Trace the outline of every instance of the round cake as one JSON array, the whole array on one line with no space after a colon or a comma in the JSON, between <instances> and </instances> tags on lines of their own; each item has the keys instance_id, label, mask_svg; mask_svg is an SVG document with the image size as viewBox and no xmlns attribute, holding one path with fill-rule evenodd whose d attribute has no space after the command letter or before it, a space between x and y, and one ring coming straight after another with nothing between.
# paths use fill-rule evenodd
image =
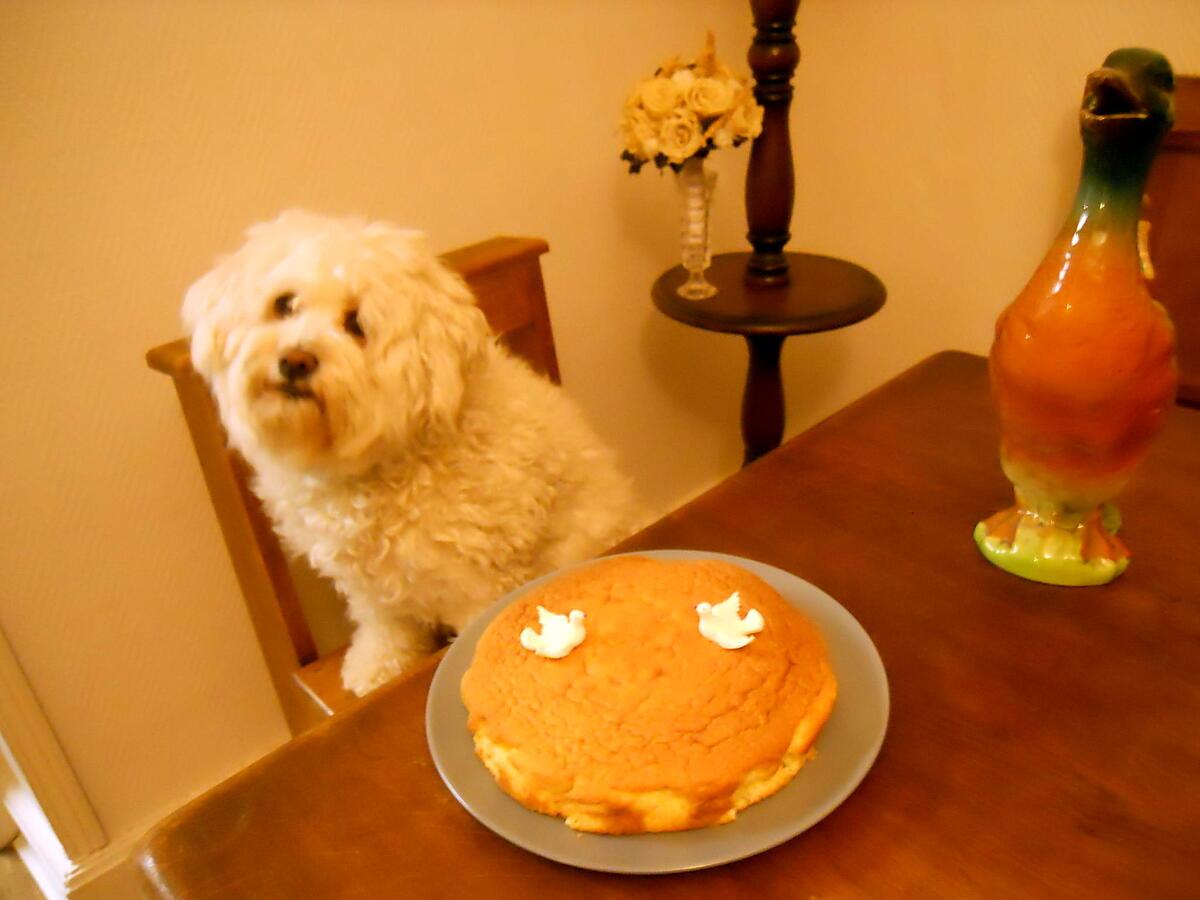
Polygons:
<instances>
[{"instance_id":1,"label":"round cake","mask_svg":"<svg viewBox=\"0 0 1200 900\"><path fill-rule=\"evenodd\" d=\"M486 629L460 685L477 754L505 792L532 810L565 818L567 825L580 831L619 834L681 830L731 822L740 810L775 793L796 775L833 708L837 687L817 628L761 579L736 564L713 560L668 561L635 556L612 557L564 574L508 605ZM586 637L560 658L547 658L522 643L522 631L539 628L539 607L564 617L572 610L582 611ZM746 623L759 613L761 628L737 649L728 649L701 634L697 606L725 602L735 591L740 597L740 612Z\"/></svg>"}]
</instances>

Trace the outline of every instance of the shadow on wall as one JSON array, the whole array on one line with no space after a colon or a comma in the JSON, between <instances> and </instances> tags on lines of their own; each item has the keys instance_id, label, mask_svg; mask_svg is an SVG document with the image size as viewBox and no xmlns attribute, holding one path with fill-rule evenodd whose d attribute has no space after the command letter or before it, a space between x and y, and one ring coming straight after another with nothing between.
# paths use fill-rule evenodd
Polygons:
<instances>
[{"instance_id":1,"label":"shadow on wall","mask_svg":"<svg viewBox=\"0 0 1200 900\"><path fill-rule=\"evenodd\" d=\"M655 311L645 317L640 336L642 352L649 374L674 403L697 419L711 424L716 435L718 457L724 470L732 470L741 464L740 410L748 363L746 343L741 337L702 331L673 321ZM781 363L787 421L785 438L823 415L826 399L841 383L849 367L849 345L846 330L819 334L794 336L785 341Z\"/></svg>"},{"instance_id":2,"label":"shadow on wall","mask_svg":"<svg viewBox=\"0 0 1200 900\"><path fill-rule=\"evenodd\" d=\"M353 628L346 614L345 603L332 581L317 574L303 558L289 557L288 564L294 586L304 614L320 656L326 656L349 643Z\"/></svg>"},{"instance_id":3,"label":"shadow on wall","mask_svg":"<svg viewBox=\"0 0 1200 900\"><path fill-rule=\"evenodd\" d=\"M786 411L785 440L845 404L842 400L834 402L829 399L840 391L851 371L851 351L854 330L868 327L873 323L869 320L844 329L816 334L794 336L785 341L781 363ZM886 315L888 310L886 305L876 316Z\"/></svg>"},{"instance_id":4,"label":"shadow on wall","mask_svg":"<svg viewBox=\"0 0 1200 900\"><path fill-rule=\"evenodd\" d=\"M647 479L679 483L694 469L696 483L707 481L712 471L733 472L742 464L740 413L748 360L746 344L739 336L702 331L671 320L654 309L649 293L654 277L679 261L680 202L674 172L647 167L633 176L617 165L613 172L613 217L623 243L642 259L650 273L642 289L643 314L637 341L645 373L660 390L670 409L705 425L710 438L704 447L677 448L678 452L647 454L640 467L657 470ZM781 363L789 434L823 416L829 405L821 401L843 381L850 361L848 342L837 332L823 335L796 336L785 342ZM748 250L742 195L749 152L714 154L709 163L718 176L711 221L711 242L716 252Z\"/></svg>"},{"instance_id":5,"label":"shadow on wall","mask_svg":"<svg viewBox=\"0 0 1200 900\"><path fill-rule=\"evenodd\" d=\"M639 334L640 350L648 375L675 407L691 418L709 424L713 439L709 447L693 448L688 455L708 458L721 471L734 471L741 463L740 411L748 360L746 344L739 336L708 332L675 322L653 309L649 281L645 286L646 311ZM616 217L627 240L642 251L657 275L661 270L678 263L679 204L673 173L646 170L639 176L648 182L641 191L615 190ZM821 399L841 382L849 362L848 346L840 331L826 334L794 336L785 342L781 364L790 436L799 422L812 422ZM714 210L712 243L715 248L750 249L742 233L744 225L739 197L743 176L740 166L730 164L722 174L718 190L725 187ZM680 466L690 465L676 456L661 463L672 470L663 477L678 478Z\"/></svg>"},{"instance_id":6,"label":"shadow on wall","mask_svg":"<svg viewBox=\"0 0 1200 900\"><path fill-rule=\"evenodd\" d=\"M715 449L720 459L736 464L741 455L739 423L741 393L745 375L745 354L743 341L735 336L705 332L668 319L653 308L647 291L648 314L644 317L639 337L641 350L649 375L673 404L693 418L710 424L717 438Z\"/></svg>"}]
</instances>

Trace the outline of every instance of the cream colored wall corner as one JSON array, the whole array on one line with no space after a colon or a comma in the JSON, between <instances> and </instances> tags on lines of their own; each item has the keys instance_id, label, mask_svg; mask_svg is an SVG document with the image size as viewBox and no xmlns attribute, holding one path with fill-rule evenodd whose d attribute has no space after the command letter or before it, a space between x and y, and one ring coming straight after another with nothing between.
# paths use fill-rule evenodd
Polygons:
<instances>
[{"instance_id":1,"label":"cream colored wall corner","mask_svg":"<svg viewBox=\"0 0 1200 900\"><path fill-rule=\"evenodd\" d=\"M0 6L0 227L3 498L0 515L3 627L107 833L132 833L286 738L169 383L142 365L145 348L176 335L182 290L250 223L291 204L378 216L425 228L442 250L500 232L548 237L547 284L565 382L659 508L696 493L736 467L743 349L735 340L688 330L652 312L648 285L675 258L676 206L670 178L624 174L614 129L625 90L664 55L698 47L705 25L716 28L724 56L739 60L751 35L745 5L734 0L579 2L262 0L258 2L10 0ZM999 4L804 0L793 135L797 164L796 246L860 260L889 284L889 304L877 318L848 331L789 342L784 363L793 433L930 352L949 346L984 351L996 312L1021 286L1063 213L1078 161L1072 114L1086 72L1121 43L1157 45L1182 67L1200 71L1200 39L1192 3L1072 0ZM741 245L741 181L746 152L719 157L717 249Z\"/></svg>"}]
</instances>

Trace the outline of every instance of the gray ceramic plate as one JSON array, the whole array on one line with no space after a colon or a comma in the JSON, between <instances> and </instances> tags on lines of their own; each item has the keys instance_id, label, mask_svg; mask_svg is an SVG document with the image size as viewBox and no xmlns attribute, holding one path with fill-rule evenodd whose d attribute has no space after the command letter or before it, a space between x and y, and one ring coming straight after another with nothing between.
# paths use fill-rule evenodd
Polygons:
<instances>
[{"instance_id":1,"label":"gray ceramic plate","mask_svg":"<svg viewBox=\"0 0 1200 900\"><path fill-rule=\"evenodd\" d=\"M559 819L529 811L501 791L475 754L458 688L483 630L506 605L558 573L532 581L493 605L459 636L436 671L428 697L426 720L428 745L441 778L469 813L498 835L535 854L576 867L620 873L672 873L720 865L767 850L803 832L834 810L862 781L877 756L885 734L889 710L888 684L882 662L871 640L853 616L823 591L794 575L762 563L728 555L688 550L659 550L636 554L663 559L725 559L755 572L818 625L826 640L832 666L839 682L839 697L830 719L817 740L817 757L805 765L789 785L773 796L740 812L734 823L684 832L627 836L607 836L575 833Z\"/></svg>"}]
</instances>

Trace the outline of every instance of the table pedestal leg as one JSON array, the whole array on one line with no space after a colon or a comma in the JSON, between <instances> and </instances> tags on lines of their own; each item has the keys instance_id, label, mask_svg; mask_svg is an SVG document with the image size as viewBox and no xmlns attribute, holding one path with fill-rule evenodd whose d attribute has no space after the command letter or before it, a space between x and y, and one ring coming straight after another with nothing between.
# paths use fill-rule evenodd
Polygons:
<instances>
[{"instance_id":1,"label":"table pedestal leg","mask_svg":"<svg viewBox=\"0 0 1200 900\"><path fill-rule=\"evenodd\" d=\"M746 335L749 352L749 365L742 406L742 431L744 446L744 466L778 446L781 442L784 425L784 398L779 364L784 335Z\"/></svg>"}]
</instances>

